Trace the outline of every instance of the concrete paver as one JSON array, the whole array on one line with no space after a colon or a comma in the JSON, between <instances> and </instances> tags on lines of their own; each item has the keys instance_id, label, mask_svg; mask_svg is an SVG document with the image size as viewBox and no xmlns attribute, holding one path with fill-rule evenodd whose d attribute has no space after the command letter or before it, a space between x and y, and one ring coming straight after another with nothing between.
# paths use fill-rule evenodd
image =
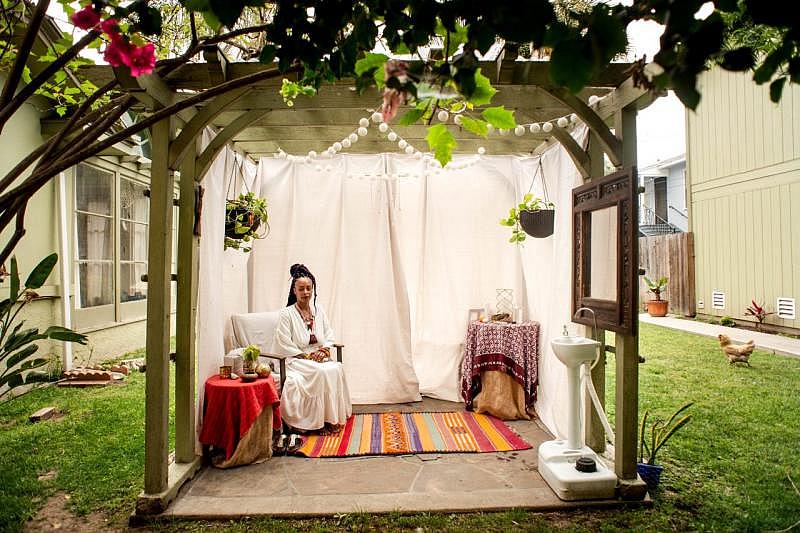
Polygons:
<instances>
[{"instance_id":1,"label":"concrete paver","mask_svg":"<svg viewBox=\"0 0 800 533\"><path fill-rule=\"evenodd\" d=\"M756 349L781 355L800 357L800 340L784 336L722 326L694 320L678 318L673 316L661 317L652 317L648 314L644 313L639 315L640 321L673 329L711 337L716 337L720 334L728 335L734 343L743 343L751 339L755 341Z\"/></svg>"},{"instance_id":2,"label":"concrete paver","mask_svg":"<svg viewBox=\"0 0 800 533\"><path fill-rule=\"evenodd\" d=\"M177 518L218 519L257 515L269 515L275 517L325 516L341 513L360 512L380 513L396 511L413 512L452 512L524 508L542 510L553 510L587 506L587 502L564 502L554 494L537 470L538 445L552 437L535 421L510 421L509 425L532 445L532 449L509 452L429 454L330 458L275 457L265 463L226 470L206 468L185 489L162 516ZM357 406L355 412L462 410L463 404L427 399L413 404ZM621 502L602 500L588 503L597 506L617 505Z\"/></svg>"}]
</instances>

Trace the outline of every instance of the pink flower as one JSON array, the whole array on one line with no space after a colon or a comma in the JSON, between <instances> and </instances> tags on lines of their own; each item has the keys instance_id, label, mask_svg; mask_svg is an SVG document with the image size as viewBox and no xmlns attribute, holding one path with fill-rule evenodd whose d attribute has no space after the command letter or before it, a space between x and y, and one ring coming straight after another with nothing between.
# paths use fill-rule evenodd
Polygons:
<instances>
[{"instance_id":1,"label":"pink flower","mask_svg":"<svg viewBox=\"0 0 800 533\"><path fill-rule=\"evenodd\" d=\"M134 46L121 39L117 39L111 41L107 46L104 53L104 58L107 63L113 67L119 67L124 65L128 66L132 65L131 56L134 50Z\"/></svg>"},{"instance_id":2,"label":"pink flower","mask_svg":"<svg viewBox=\"0 0 800 533\"><path fill-rule=\"evenodd\" d=\"M103 32L113 41L121 39L121 35L119 31L119 28L117 20L112 18L109 18L104 20L99 24Z\"/></svg>"},{"instance_id":3,"label":"pink flower","mask_svg":"<svg viewBox=\"0 0 800 533\"><path fill-rule=\"evenodd\" d=\"M76 12L71 17L72 23L77 27L84 30L92 29L100 23L100 12L93 9L91 4Z\"/></svg>"},{"instance_id":4,"label":"pink flower","mask_svg":"<svg viewBox=\"0 0 800 533\"><path fill-rule=\"evenodd\" d=\"M387 88L384 89L383 98L382 113L383 121L389 123L396 115L400 106L406 103L407 97L407 93L392 89Z\"/></svg>"},{"instance_id":5,"label":"pink flower","mask_svg":"<svg viewBox=\"0 0 800 533\"><path fill-rule=\"evenodd\" d=\"M409 66L407 62L399 60L387 60L384 66L384 80L387 80L392 77L396 77L401 84L407 83L408 79L408 70Z\"/></svg>"},{"instance_id":6,"label":"pink flower","mask_svg":"<svg viewBox=\"0 0 800 533\"><path fill-rule=\"evenodd\" d=\"M150 74L154 69L156 61L155 50L154 44L149 43L141 47L135 47L129 57L130 62L128 65L131 70L131 75L134 77Z\"/></svg>"}]
</instances>

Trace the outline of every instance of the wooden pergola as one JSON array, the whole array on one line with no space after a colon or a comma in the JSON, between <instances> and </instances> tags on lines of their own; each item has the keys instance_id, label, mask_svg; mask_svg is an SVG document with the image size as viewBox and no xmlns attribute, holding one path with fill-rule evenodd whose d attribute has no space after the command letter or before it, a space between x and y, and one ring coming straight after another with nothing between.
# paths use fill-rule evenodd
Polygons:
<instances>
[{"instance_id":1,"label":"wooden pergola","mask_svg":"<svg viewBox=\"0 0 800 533\"><path fill-rule=\"evenodd\" d=\"M194 233L200 180L219 151L228 143L254 160L283 151L304 156L310 149L319 152L351 133L361 117L369 117L381 103L381 94L374 88L358 94L347 80L322 87L316 97L300 97L288 108L277 91L284 77L258 63L230 63L215 49L204 52L205 63L186 64L163 79L153 75L133 79L123 71L102 66L86 67L82 72L100 87L116 76L126 90L137 96L148 114L185 99L196 103L151 127L152 142L147 315L145 479L144 490L137 503L137 514L154 514L163 511L181 487L201 467L195 446L196 395L195 358L199 236ZM654 96L634 86L627 64L612 64L576 96L550 83L547 61L517 61L501 54L499 60L481 63L482 74L489 76L498 92L491 103L514 110L518 123L549 121L575 113L590 129L588 147L578 145L566 129L555 127L549 133L497 136L480 139L452 124L448 126L459 141L456 151L474 154L480 145L490 154L534 154L556 141L561 143L586 181L604 175L604 154L616 168L636 166L636 113L653 101ZM616 341L616 423L615 472L620 480L622 497L641 498L645 490L636 473L638 402L638 336L617 334ZM177 318L175 372L175 460L169 464L169 440L170 282L177 278ZM175 172L179 172L179 212L177 273L171 272L172 214ZM347 152L374 153L397 150L397 144L382 138L369 137L357 141ZM391 126L413 146L425 147L426 126ZM591 417L588 444L597 450L605 445L597 415ZM203 152L195 152L196 140L207 125L219 132ZM593 378L602 399L605 387L604 363L593 370ZM592 107L586 103L591 95L605 97ZM639 302L634 298L628 310L636 317ZM590 333L604 339L602 330ZM209 98L197 98L203 93L216 95Z\"/></svg>"}]
</instances>

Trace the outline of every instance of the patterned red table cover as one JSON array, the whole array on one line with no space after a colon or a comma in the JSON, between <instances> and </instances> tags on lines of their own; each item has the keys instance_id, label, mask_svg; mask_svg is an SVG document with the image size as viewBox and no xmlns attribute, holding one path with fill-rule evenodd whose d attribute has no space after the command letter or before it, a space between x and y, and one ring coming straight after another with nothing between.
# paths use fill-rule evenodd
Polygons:
<instances>
[{"instance_id":1,"label":"patterned red table cover","mask_svg":"<svg viewBox=\"0 0 800 533\"><path fill-rule=\"evenodd\" d=\"M531 408L535 402L538 382L539 338L539 323L530 321L517 324L498 322L485 323L474 321L469 324L465 341L464 356L461 369L461 394L464 399L467 409L471 410L474 398L481 391L480 376L482 371L492 370L505 372L514 378L524 389L526 407Z\"/></svg>"},{"instance_id":2,"label":"patterned red table cover","mask_svg":"<svg viewBox=\"0 0 800 533\"><path fill-rule=\"evenodd\" d=\"M233 455L239 442L247 433L264 408L273 408L273 429L280 429L282 424L279 407L279 397L272 377L261 378L251 382L244 382L240 379L222 379L217 374L206 380L203 424L199 440L202 444L211 445L225 450L227 460Z\"/></svg>"}]
</instances>

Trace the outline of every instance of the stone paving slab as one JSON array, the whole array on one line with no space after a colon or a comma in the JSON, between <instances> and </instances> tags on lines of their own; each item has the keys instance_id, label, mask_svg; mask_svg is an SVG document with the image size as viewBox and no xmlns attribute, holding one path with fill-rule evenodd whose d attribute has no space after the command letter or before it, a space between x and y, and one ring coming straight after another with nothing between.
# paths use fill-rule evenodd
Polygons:
<instances>
[{"instance_id":1,"label":"stone paving slab","mask_svg":"<svg viewBox=\"0 0 800 533\"><path fill-rule=\"evenodd\" d=\"M743 343L751 339L755 341L756 349L780 355L800 357L800 339L778 335L722 326L694 320L678 318L673 316L661 317L652 317L648 314L639 314L639 321L646 323L653 324L668 328L716 338L720 334L728 335L734 343Z\"/></svg>"},{"instance_id":2,"label":"stone paving slab","mask_svg":"<svg viewBox=\"0 0 800 533\"><path fill-rule=\"evenodd\" d=\"M507 423L532 445L532 449L494 453L438 453L395 456L374 456L331 458L275 457L265 463L224 470L205 468L183 491L162 516L169 518L205 519L225 519L257 515L280 517L326 516L342 513L363 512L377 513L399 512L464 512L525 508L545 511L587 506L586 502L565 502L556 497L537 470L538 445L553 437L536 421L512 421ZM403 411L442 411L463 409L463 404L426 399L422 402L384 406L354 406L354 412ZM619 500L588 502L592 506L620 505Z\"/></svg>"}]
</instances>

